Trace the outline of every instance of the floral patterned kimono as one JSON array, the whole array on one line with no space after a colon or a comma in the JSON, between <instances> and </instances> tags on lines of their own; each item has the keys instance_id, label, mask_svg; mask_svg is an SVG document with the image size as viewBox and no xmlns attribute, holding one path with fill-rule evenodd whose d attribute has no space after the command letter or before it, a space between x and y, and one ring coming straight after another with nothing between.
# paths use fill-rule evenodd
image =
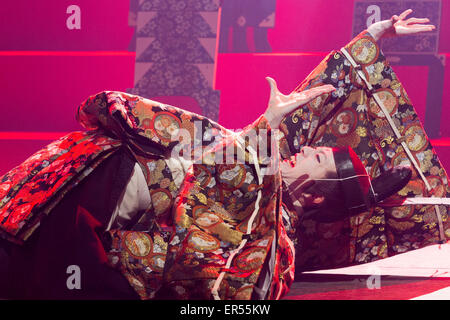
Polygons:
<instances>
[{"instance_id":1,"label":"floral patterned kimono","mask_svg":"<svg viewBox=\"0 0 450 320\"><path fill-rule=\"evenodd\" d=\"M328 268L368 262L442 241L450 236L446 208L442 206L407 206L390 209L377 208L344 221L322 224L301 217L284 207L280 177L276 163L278 153L283 159L300 150L301 146L351 146L359 156L372 176L395 165L414 163L415 172L411 181L399 194L411 196L447 196L447 177L430 144L404 90L370 34L362 33L340 51L332 52L308 77L297 90L329 83L337 88L336 92L316 99L285 118L280 127L283 137L275 143L267 143L268 150L255 149L244 140L252 131L272 141L274 134L263 116L240 134L232 133L206 118L140 97L118 92L103 92L89 98L78 108L78 118L88 131L71 133L46 147L0 178L0 236L21 246L28 246L43 234L42 230L51 234L53 229L45 227L54 215L64 215L58 207L85 181L99 172L118 174L120 163L103 172L102 165L121 152L126 152L144 173L152 204L125 228L105 230L105 225L95 219L82 207L76 208L76 222L85 222L80 232L90 233L93 240L86 245L98 263L118 272L141 299L163 298L206 299L280 299L288 290L294 276L294 249L289 238L294 239L297 270ZM185 133L182 140L186 148L181 153L196 159L187 171L173 169L168 165L178 141L172 141L172 134L181 130ZM234 150L231 162L216 161L224 149ZM64 250L64 242L59 238L59 250ZM54 243L54 237L50 236L47 243ZM267 157L276 162L268 165Z\"/></svg>"}]
</instances>

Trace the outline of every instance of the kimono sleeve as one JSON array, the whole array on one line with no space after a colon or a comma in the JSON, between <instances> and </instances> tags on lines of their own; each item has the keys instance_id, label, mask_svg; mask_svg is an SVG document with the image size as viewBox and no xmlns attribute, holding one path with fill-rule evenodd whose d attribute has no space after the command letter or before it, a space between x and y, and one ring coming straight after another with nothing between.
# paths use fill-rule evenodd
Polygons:
<instances>
[{"instance_id":1,"label":"kimono sleeve","mask_svg":"<svg viewBox=\"0 0 450 320\"><path fill-rule=\"evenodd\" d=\"M143 156L168 156L175 146L181 146L182 151L178 150L182 156L195 157L204 148L230 134L227 130L215 122L203 116L172 106L138 96L116 91L103 91L86 99L78 108L77 119L83 127L89 130L101 130L107 134L125 141L134 151Z\"/></svg>"},{"instance_id":2,"label":"kimono sleeve","mask_svg":"<svg viewBox=\"0 0 450 320\"><path fill-rule=\"evenodd\" d=\"M334 92L322 95L286 116L281 123L280 128L284 135L280 142L280 151L283 158L287 158L300 151L301 147L308 145L314 145L324 134L324 124L335 116L337 111L341 109L352 93L357 88L363 88L364 84L351 64L342 53L341 51L336 50L329 53L326 57L293 91L298 92L302 91L326 84L333 85L336 89ZM350 48L361 39L371 37L369 33L363 32L352 40L345 48ZM377 53L380 49L376 47Z\"/></svg>"},{"instance_id":3,"label":"kimono sleeve","mask_svg":"<svg viewBox=\"0 0 450 320\"><path fill-rule=\"evenodd\" d=\"M365 30L340 50L332 53L303 81L299 88L304 88L336 79L338 97L321 97L288 116L282 123L286 148L281 147L283 156L296 152L303 146L351 147L362 161L369 175L373 177L396 166L409 166L413 171L412 179L404 189L397 193L402 197L448 197L448 177L425 131L404 87L374 38ZM391 208L375 207L357 216L331 224L323 224L304 218L297 230L299 240L296 249L296 266L298 271L334 268L360 263L366 263L447 240L450 233L447 208L443 206L416 205ZM339 78L334 77L341 70Z\"/></svg>"}]
</instances>

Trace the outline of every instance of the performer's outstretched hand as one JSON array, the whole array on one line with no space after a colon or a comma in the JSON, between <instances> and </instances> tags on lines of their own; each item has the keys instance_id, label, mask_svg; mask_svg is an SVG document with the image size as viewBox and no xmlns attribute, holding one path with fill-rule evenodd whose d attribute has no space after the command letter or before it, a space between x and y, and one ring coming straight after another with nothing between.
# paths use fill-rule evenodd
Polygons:
<instances>
[{"instance_id":1,"label":"performer's outstretched hand","mask_svg":"<svg viewBox=\"0 0 450 320\"><path fill-rule=\"evenodd\" d=\"M434 30L436 26L429 24L425 24L430 20L427 18L410 18L406 20L405 19L409 14L413 12L413 9L409 9L398 15L400 16L395 15L390 18L392 19L377 22L368 27L367 31L374 37L376 41L380 40L382 38L398 36L403 35L409 35L424 32L428 32Z\"/></svg>"},{"instance_id":2,"label":"performer's outstretched hand","mask_svg":"<svg viewBox=\"0 0 450 320\"><path fill-rule=\"evenodd\" d=\"M267 110L265 111L264 115L269 122L272 129L277 129L285 116L300 106L309 103L317 97L323 94L329 93L336 90L332 85L325 85L317 87L300 92L294 92L288 95L282 94L278 89L275 80L267 76L266 79L269 83L270 87L270 97Z\"/></svg>"}]
</instances>

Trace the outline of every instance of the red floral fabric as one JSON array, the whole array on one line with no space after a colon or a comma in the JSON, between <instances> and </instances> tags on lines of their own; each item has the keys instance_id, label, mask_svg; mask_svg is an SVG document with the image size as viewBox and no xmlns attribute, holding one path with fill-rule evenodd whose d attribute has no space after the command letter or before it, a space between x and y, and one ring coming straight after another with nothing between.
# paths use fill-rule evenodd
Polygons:
<instances>
[{"instance_id":1,"label":"red floral fabric","mask_svg":"<svg viewBox=\"0 0 450 320\"><path fill-rule=\"evenodd\" d=\"M29 158L20 165L10 171L0 178L0 236L19 243L25 241L38 226L42 218L51 211L51 210L64 195L80 181L103 160L107 158L121 143L97 132L73 132L52 143Z\"/></svg>"}]
</instances>

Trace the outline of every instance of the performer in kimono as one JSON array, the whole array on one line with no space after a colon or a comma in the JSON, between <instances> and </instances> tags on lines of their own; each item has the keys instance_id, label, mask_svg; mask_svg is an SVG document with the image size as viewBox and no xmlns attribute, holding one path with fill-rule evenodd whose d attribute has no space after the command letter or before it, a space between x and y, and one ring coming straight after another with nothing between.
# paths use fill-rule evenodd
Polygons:
<instances>
[{"instance_id":1,"label":"performer in kimono","mask_svg":"<svg viewBox=\"0 0 450 320\"><path fill-rule=\"evenodd\" d=\"M0 182L0 232L11 258L8 277L12 280L6 288L10 298L109 299L155 298L186 299L280 299L287 291L294 278L294 249L285 228L293 235L297 220L301 223L296 233L300 238L295 249L300 268L347 265L366 262L400 252L398 241L412 241L404 250L414 249L439 241L439 231L446 220L432 224L438 215L424 206L413 207L414 217L396 214L395 207L389 214L382 208L370 208L375 203L364 191L365 212L355 218L339 217L325 223L297 215L306 208L308 197L302 197L309 189L308 179L288 179L303 161L290 160L303 146L352 147L372 176L376 177L398 164L414 165L412 188L420 184L421 174L436 179L430 181L435 188L414 194L407 188L408 195L436 195L443 190L446 196L446 176L426 137L402 86L380 52L375 38L393 30L409 33L430 30L419 20L405 20L405 14L376 25L372 34L367 30L339 52L333 52L290 96L281 95L270 78L272 93L267 112L241 134L234 134L206 118L140 97L117 92L103 92L89 98L78 109L78 118L88 131L72 133L49 145L3 176ZM406 133L406 139L387 135L394 127L383 126L383 113L376 108L385 104L392 108L388 118ZM416 146L417 136L424 139L425 147L413 151L416 157L408 158L407 143ZM245 139L254 132L267 148L256 148ZM339 239L343 249L338 250L326 241L331 231ZM320 208L326 197L312 194L310 200L315 209ZM278 160L279 153L286 161L281 164L287 192L283 192ZM343 148L320 160L336 160L335 154L346 154ZM80 283L72 274L73 270L81 270ZM301 238L318 237L317 245ZM278 127L282 130L282 137L273 138ZM233 163L217 160L230 155ZM385 250L373 250L384 241ZM361 222L371 224L372 228L361 228ZM172 139L178 132L182 144ZM368 176L357 169L354 176ZM366 251L370 252L367 259L360 259ZM289 194L299 195L289 202ZM409 222L401 229L397 228L404 221ZM355 159L348 150L347 164L349 159ZM360 185L370 185L370 179ZM314 152L328 153L316 148Z\"/></svg>"}]
</instances>

